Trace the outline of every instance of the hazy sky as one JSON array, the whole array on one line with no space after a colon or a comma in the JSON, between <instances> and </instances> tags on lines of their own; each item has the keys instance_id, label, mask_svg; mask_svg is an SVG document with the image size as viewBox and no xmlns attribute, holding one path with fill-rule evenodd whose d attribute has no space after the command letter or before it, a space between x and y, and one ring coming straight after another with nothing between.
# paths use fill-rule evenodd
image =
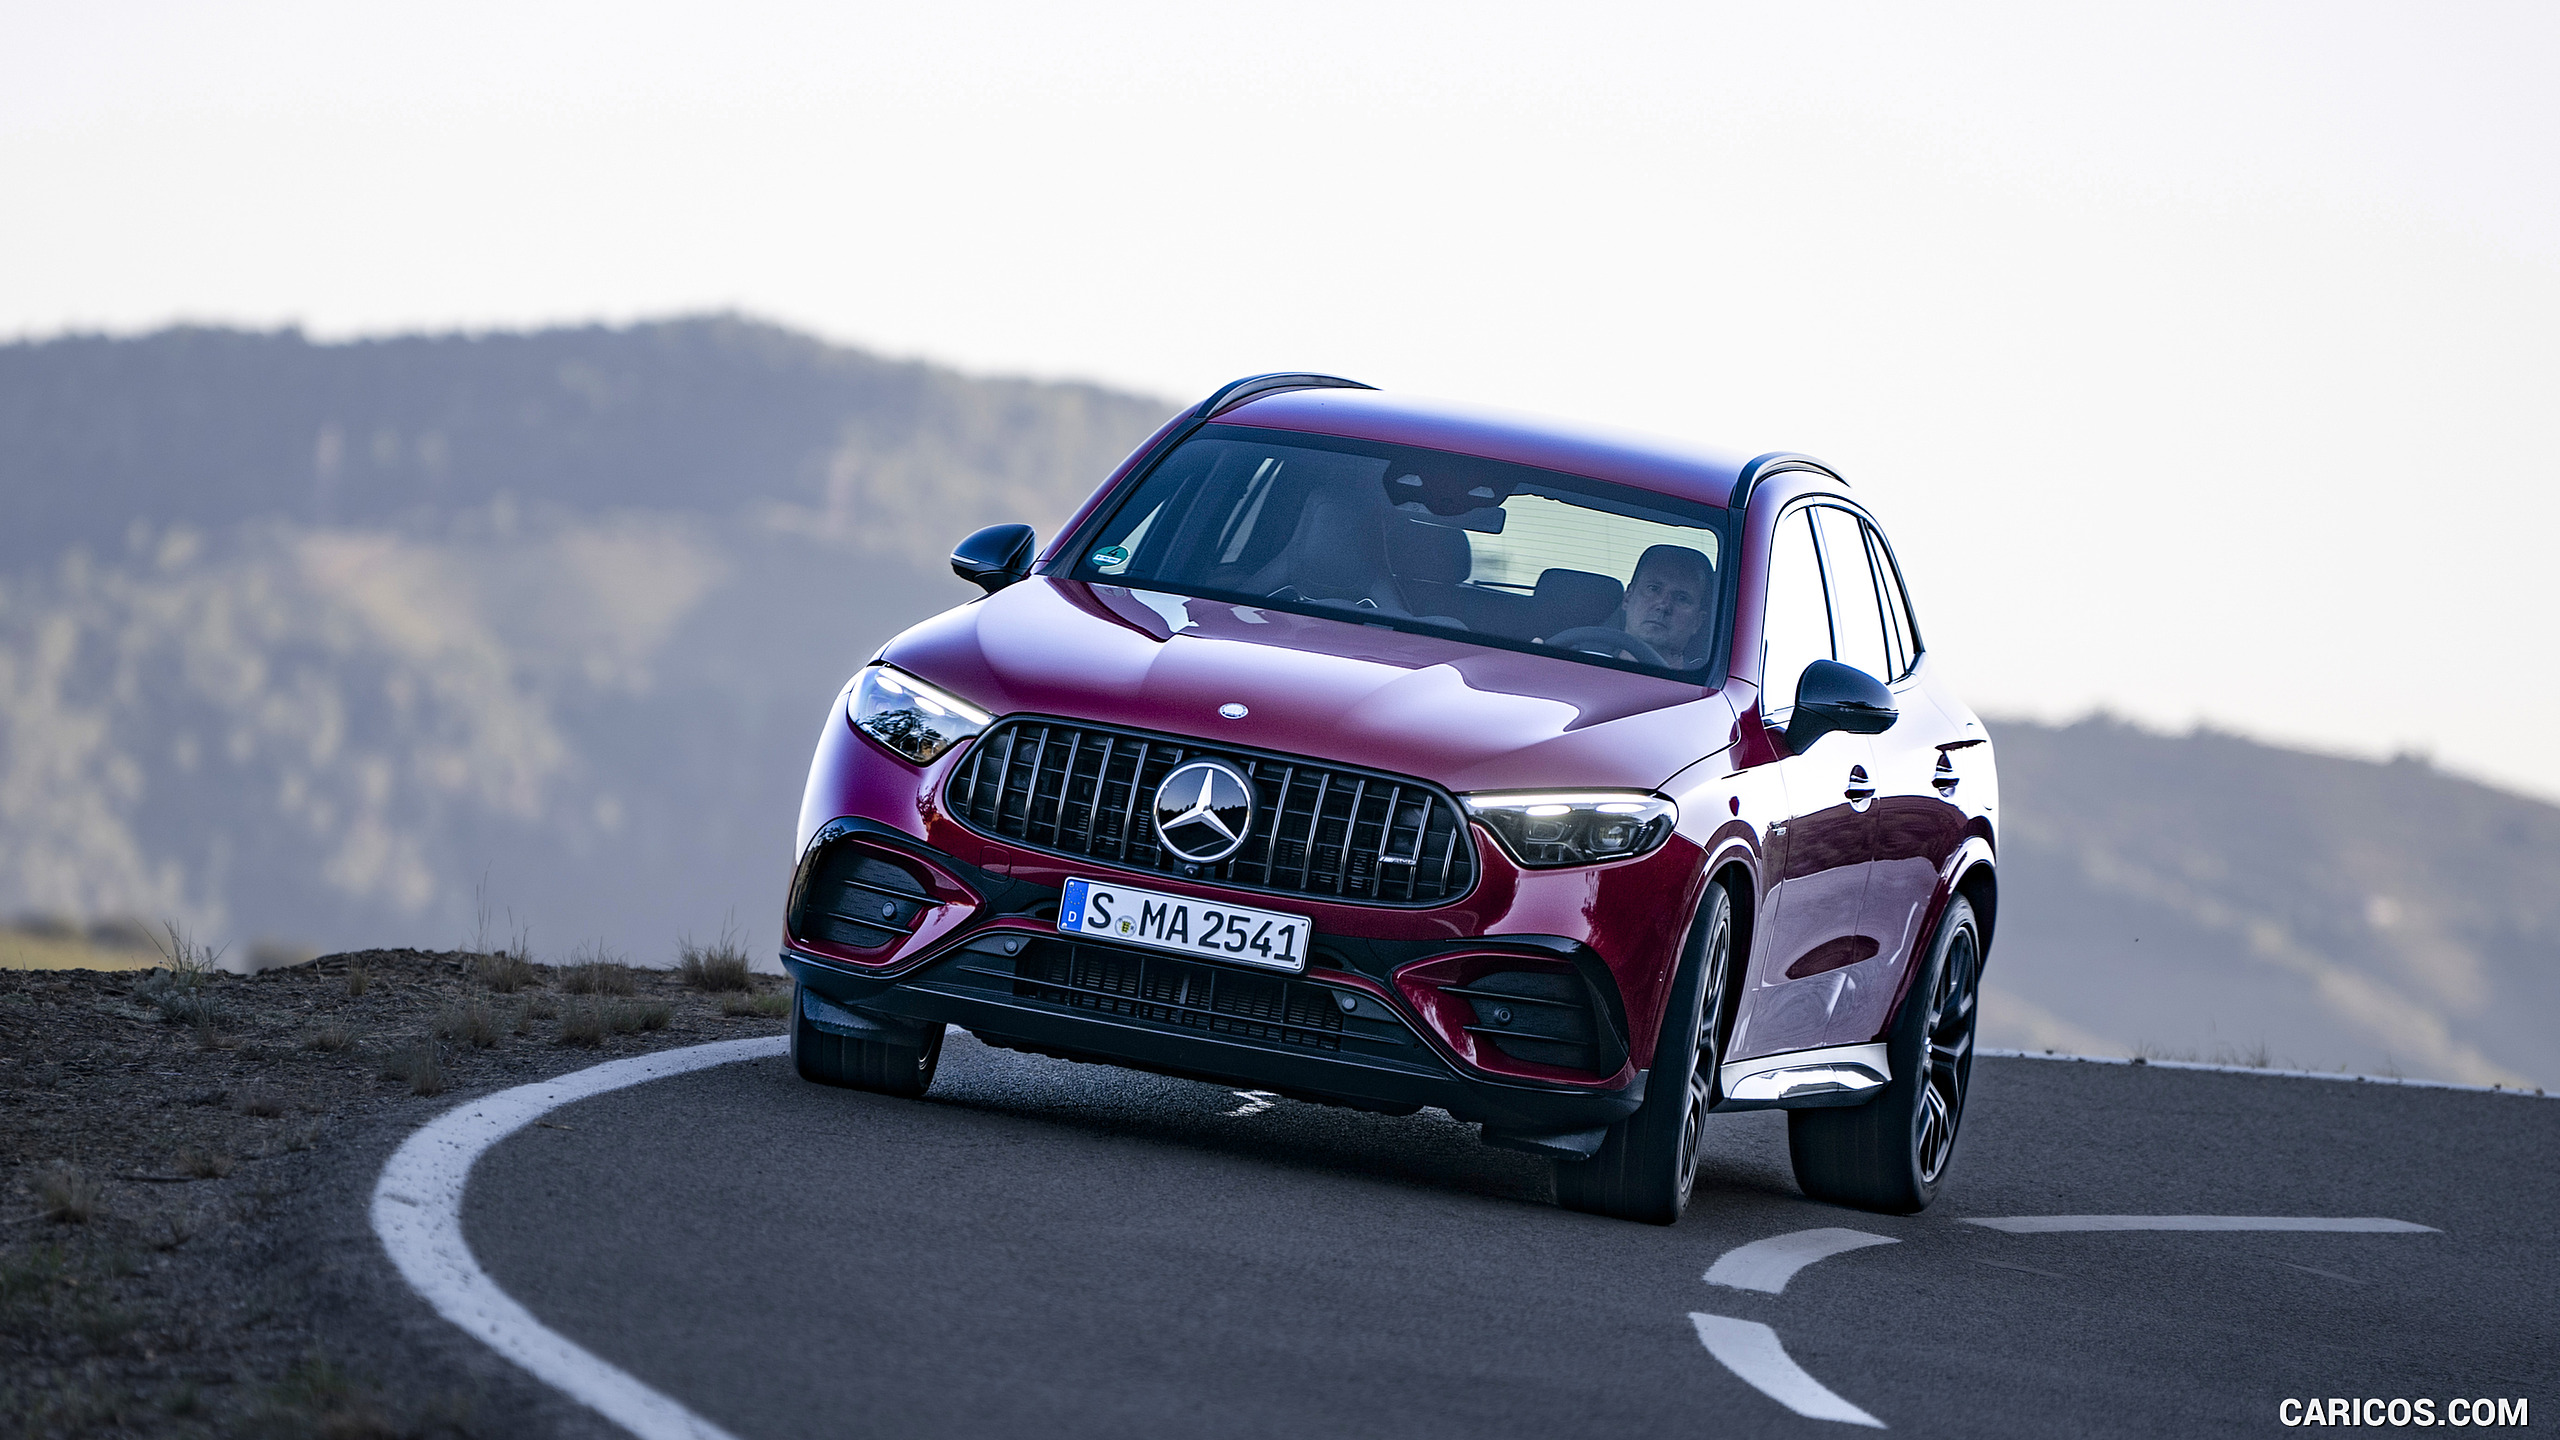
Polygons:
<instances>
[{"instance_id":1,"label":"hazy sky","mask_svg":"<svg viewBox=\"0 0 2560 1440\"><path fill-rule=\"evenodd\" d=\"M2560 373L2560 7L2545 4L1910 7L1357 5L864 6L7 4L0 27L0 335L199 320L300 325L328 335L745 309L847 341L992 370L1097 378L1184 399L1251 370L1325 368L1383 385L1601 419L1745 450L1799 448L1835 461L1885 517L1914 577L1926 632L1979 708L2064 716L2094 707L2378 754L2413 745L2453 766L2560 797L2537 734L2560 706L2552 592Z\"/></svg>"}]
</instances>

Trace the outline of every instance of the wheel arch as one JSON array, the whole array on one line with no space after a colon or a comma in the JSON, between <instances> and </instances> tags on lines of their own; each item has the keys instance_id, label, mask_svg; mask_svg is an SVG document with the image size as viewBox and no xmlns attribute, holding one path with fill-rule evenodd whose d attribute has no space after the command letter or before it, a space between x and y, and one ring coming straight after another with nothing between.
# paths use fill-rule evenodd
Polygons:
<instances>
[{"instance_id":1,"label":"wheel arch","mask_svg":"<svg viewBox=\"0 0 2560 1440\"><path fill-rule=\"evenodd\" d=\"M1976 914L1980 931L1979 945L1982 959L1987 962L1996 930L1998 910L1998 884L1995 867L1988 856L1977 856L1963 867L1951 890L1968 900Z\"/></svg>"},{"instance_id":2,"label":"wheel arch","mask_svg":"<svg viewBox=\"0 0 2560 1440\"><path fill-rule=\"evenodd\" d=\"M1714 998L1718 1007L1714 1033L1717 1049L1710 1105L1722 1101L1722 1072L1750 966L1755 930L1758 890L1756 876L1745 855L1730 852L1714 861L1708 872L1708 884L1725 888L1731 902L1732 948L1720 994Z\"/></svg>"}]
</instances>

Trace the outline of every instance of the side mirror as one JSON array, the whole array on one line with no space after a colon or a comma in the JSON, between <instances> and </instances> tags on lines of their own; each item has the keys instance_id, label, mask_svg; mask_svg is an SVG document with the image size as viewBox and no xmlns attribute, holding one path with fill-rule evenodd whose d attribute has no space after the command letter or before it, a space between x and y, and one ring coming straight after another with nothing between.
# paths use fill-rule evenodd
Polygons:
<instances>
[{"instance_id":1,"label":"side mirror","mask_svg":"<svg viewBox=\"0 0 2560 1440\"><path fill-rule=\"evenodd\" d=\"M1784 737L1789 751L1801 755L1824 735L1835 731L1871 735L1887 730L1899 719L1891 693L1883 683L1852 666L1829 660L1815 660L1806 667L1798 682L1795 707Z\"/></svg>"},{"instance_id":2,"label":"side mirror","mask_svg":"<svg viewBox=\"0 0 2560 1440\"><path fill-rule=\"evenodd\" d=\"M960 542L950 557L954 573L991 594L1027 577L1036 551L1035 533L1030 525L1000 524L979 529Z\"/></svg>"}]
</instances>

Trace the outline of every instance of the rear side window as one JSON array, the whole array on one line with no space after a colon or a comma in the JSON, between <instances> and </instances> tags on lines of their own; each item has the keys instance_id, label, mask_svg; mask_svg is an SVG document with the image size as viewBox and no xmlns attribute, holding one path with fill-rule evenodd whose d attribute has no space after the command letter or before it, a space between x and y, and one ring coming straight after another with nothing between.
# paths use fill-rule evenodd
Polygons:
<instances>
[{"instance_id":1,"label":"rear side window","mask_svg":"<svg viewBox=\"0 0 2560 1440\"><path fill-rule=\"evenodd\" d=\"M1834 658L1882 682L1899 677L1889 652L1890 644L1863 524L1858 516L1844 509L1824 505L1811 510L1822 545L1831 606Z\"/></svg>"},{"instance_id":2,"label":"rear side window","mask_svg":"<svg viewBox=\"0 0 2560 1440\"><path fill-rule=\"evenodd\" d=\"M1889 641L1893 649L1894 680L1906 675L1917 665L1920 653L1917 631L1904 585L1890 548L1879 531L1870 524L1866 529L1866 538L1888 627Z\"/></svg>"},{"instance_id":3,"label":"rear side window","mask_svg":"<svg viewBox=\"0 0 2560 1440\"><path fill-rule=\"evenodd\" d=\"M1819 557L1814 544L1810 510L1799 509L1782 517L1773 532L1763 634L1763 714L1771 719L1792 708L1801 672L1813 661L1833 658L1828 609Z\"/></svg>"}]
</instances>

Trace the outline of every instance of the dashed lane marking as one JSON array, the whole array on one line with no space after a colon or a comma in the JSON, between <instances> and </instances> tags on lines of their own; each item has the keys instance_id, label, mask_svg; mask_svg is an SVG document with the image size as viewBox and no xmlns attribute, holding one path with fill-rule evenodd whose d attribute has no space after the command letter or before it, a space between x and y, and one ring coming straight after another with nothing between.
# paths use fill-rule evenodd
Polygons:
<instances>
[{"instance_id":1,"label":"dashed lane marking","mask_svg":"<svg viewBox=\"0 0 2560 1440\"><path fill-rule=\"evenodd\" d=\"M2390 1218L2178 1215L2050 1215L2044 1216L1968 1217L1962 1222L2015 1234L2152 1231L2247 1232L2441 1233L2438 1228Z\"/></svg>"},{"instance_id":2,"label":"dashed lane marking","mask_svg":"<svg viewBox=\"0 0 2560 1440\"><path fill-rule=\"evenodd\" d=\"M1803 1417L1882 1428L1883 1422L1819 1384L1788 1355L1774 1329L1757 1322L1691 1311L1690 1317L1702 1346L1734 1375ZM2054 1216L1970 1217L1964 1222L2016 1234L2087 1232L2217 1232L2440 1233L2433 1227L2378 1217L2315 1217L2123 1215L2058 1215ZM1851 1250L1898 1242L1891 1238L1843 1228L1828 1227L1789 1232L1740 1245L1722 1254L1703 1276L1708 1283L1778 1295L1803 1267ZM1981 1263L2019 1270L2030 1268L1986 1260Z\"/></svg>"},{"instance_id":3,"label":"dashed lane marking","mask_svg":"<svg viewBox=\"0 0 2560 1440\"><path fill-rule=\"evenodd\" d=\"M405 1280L441 1315L532 1374L645 1440L732 1440L728 1433L540 1323L481 1268L462 1234L461 1201L470 1171L479 1157L502 1140L562 1105L659 1078L784 1053L788 1041L778 1036L712 1043L615 1061L465 1102L422 1127L393 1154L377 1181L370 1212L373 1228Z\"/></svg>"},{"instance_id":4,"label":"dashed lane marking","mask_svg":"<svg viewBox=\"0 0 2560 1440\"><path fill-rule=\"evenodd\" d=\"M1821 1385L1790 1358L1772 1328L1757 1322L1694 1312L1689 1316L1705 1349L1731 1372L1797 1414L1809 1418L1887 1429L1883 1422Z\"/></svg>"},{"instance_id":5,"label":"dashed lane marking","mask_svg":"<svg viewBox=\"0 0 2560 1440\"><path fill-rule=\"evenodd\" d=\"M1805 1266L1840 1253L1865 1247L1900 1243L1891 1238L1844 1228L1817 1228L1787 1233L1746 1244L1725 1252L1703 1276L1707 1283L1774 1294L1782 1293L1790 1279Z\"/></svg>"}]
</instances>

